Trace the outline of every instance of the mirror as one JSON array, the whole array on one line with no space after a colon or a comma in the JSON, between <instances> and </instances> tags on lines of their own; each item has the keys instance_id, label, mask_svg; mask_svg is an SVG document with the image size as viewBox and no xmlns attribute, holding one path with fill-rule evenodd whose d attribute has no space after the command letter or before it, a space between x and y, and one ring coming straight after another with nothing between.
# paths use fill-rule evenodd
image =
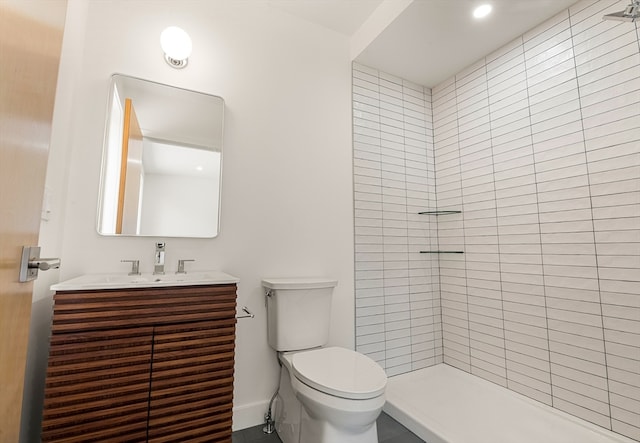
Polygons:
<instances>
[{"instance_id":1,"label":"mirror","mask_svg":"<svg viewBox=\"0 0 640 443\"><path fill-rule=\"evenodd\" d=\"M103 235L180 237L210 238L217 236L219 229L224 103L221 97L183 89L114 73L111 80L106 119L97 225L98 232Z\"/></svg>"}]
</instances>

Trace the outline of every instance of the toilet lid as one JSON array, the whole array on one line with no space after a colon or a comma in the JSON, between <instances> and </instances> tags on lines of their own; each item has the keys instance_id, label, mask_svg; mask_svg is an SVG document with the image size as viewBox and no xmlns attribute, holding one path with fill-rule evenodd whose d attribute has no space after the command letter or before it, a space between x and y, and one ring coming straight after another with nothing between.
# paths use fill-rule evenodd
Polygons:
<instances>
[{"instance_id":1,"label":"toilet lid","mask_svg":"<svg viewBox=\"0 0 640 443\"><path fill-rule=\"evenodd\" d=\"M362 354L348 349L336 347L329 347L306 352L295 353L292 359L292 367L294 374L299 380L315 389L333 396L352 399L365 399L377 397L384 392L387 380L384 370L372 359Z\"/></svg>"}]
</instances>

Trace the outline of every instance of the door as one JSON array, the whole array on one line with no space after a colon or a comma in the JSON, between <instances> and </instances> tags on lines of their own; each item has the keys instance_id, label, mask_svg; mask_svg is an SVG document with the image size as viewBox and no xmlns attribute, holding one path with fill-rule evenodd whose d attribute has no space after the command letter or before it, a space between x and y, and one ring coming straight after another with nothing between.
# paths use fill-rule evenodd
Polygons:
<instances>
[{"instance_id":1,"label":"door","mask_svg":"<svg viewBox=\"0 0 640 443\"><path fill-rule=\"evenodd\" d=\"M32 283L18 283L22 245L37 245L52 117L67 0L0 0L0 308L0 443L16 443L19 439L20 419L32 297Z\"/></svg>"}]
</instances>

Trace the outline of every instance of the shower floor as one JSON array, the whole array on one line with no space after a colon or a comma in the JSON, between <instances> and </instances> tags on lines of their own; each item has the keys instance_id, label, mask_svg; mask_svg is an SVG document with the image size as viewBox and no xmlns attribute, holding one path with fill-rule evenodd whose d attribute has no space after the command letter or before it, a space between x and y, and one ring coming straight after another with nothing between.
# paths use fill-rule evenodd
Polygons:
<instances>
[{"instance_id":1,"label":"shower floor","mask_svg":"<svg viewBox=\"0 0 640 443\"><path fill-rule=\"evenodd\" d=\"M428 443L634 443L632 440L527 398L519 394L445 364L434 366L389 378L386 391L387 399L384 411Z\"/></svg>"}]
</instances>

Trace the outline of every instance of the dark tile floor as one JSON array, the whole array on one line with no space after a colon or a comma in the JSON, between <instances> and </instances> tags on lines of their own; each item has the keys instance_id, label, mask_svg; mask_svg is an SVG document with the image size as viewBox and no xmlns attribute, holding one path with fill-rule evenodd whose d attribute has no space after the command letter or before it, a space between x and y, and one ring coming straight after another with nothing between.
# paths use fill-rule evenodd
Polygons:
<instances>
[{"instance_id":1,"label":"dark tile floor","mask_svg":"<svg viewBox=\"0 0 640 443\"><path fill-rule=\"evenodd\" d=\"M379 443L425 443L420 439L391 417L383 412L377 420L377 426ZM270 434L264 434L262 431L262 425L234 432L232 439L232 443L282 443L276 433Z\"/></svg>"}]
</instances>

